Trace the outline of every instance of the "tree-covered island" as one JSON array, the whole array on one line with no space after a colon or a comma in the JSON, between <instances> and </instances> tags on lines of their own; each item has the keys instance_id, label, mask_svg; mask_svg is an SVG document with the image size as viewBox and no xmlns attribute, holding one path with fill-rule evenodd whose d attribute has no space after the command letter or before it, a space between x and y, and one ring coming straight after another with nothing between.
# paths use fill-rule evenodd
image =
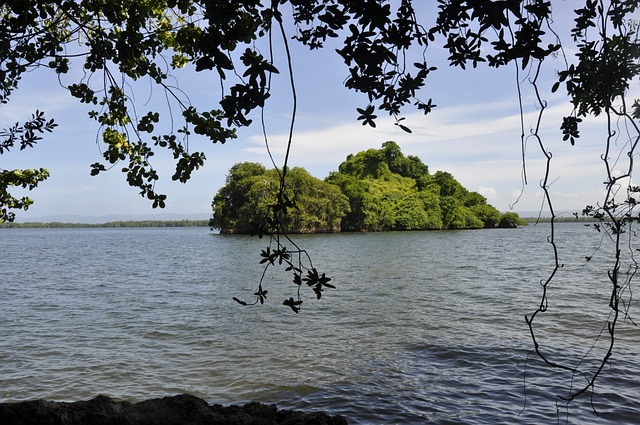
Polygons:
<instances>
[{"instance_id":1,"label":"tree-covered island","mask_svg":"<svg viewBox=\"0 0 640 425\"><path fill-rule=\"evenodd\" d=\"M369 149L347 157L324 181L312 176L304 168L294 167L286 174L286 195L294 204L283 217L284 230L290 233L331 233L343 231L435 230L448 229L469 229L524 226L527 223L514 213L502 214L480 194L466 189L449 172L439 171L430 175L428 166L415 156L405 156L396 142L386 141L380 149ZM259 163L243 162L235 165L231 168L224 185L215 196L212 203L213 213L210 225L224 233L255 233L271 216L270 210L277 202L280 175L276 169L268 169Z\"/></svg>"}]
</instances>

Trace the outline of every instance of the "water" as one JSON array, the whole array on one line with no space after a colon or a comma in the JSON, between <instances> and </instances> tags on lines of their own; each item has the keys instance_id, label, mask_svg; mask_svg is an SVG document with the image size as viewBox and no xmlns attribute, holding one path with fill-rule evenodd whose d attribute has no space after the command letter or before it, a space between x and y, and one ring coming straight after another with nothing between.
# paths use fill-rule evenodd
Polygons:
<instances>
[{"instance_id":1,"label":"water","mask_svg":"<svg viewBox=\"0 0 640 425\"><path fill-rule=\"evenodd\" d=\"M251 237L214 235L204 228L122 229L2 229L0 237L0 402L43 398L67 401L94 398L98 393L132 401L187 392L213 403L231 404L254 400L302 410L324 410L346 416L351 424L498 423L640 423L640 330L627 321L620 325L613 359L592 394L573 402L568 409L556 403L556 394L566 394L571 382L570 374L549 370L535 355L524 317L536 309L541 291L538 282L552 270L552 257L546 240L548 225L509 230L383 233L298 236L294 239L311 253L315 266L331 276L338 289L326 291L320 302L307 293L299 316L281 303L296 292L289 275L280 269L267 273L265 287L269 291L266 305L246 308L232 301L233 296L251 301L262 271L258 255L266 241ZM576 364L587 351L607 320L609 288L605 270L611 264L603 249L585 261L599 245L598 233L580 224L560 224L557 235L563 266L550 288L549 312L539 317L542 347L560 361ZM582 361L588 371L593 369L593 355ZM601 355L604 338L594 346L593 353ZM591 401L600 415L593 415Z\"/></svg>"}]
</instances>

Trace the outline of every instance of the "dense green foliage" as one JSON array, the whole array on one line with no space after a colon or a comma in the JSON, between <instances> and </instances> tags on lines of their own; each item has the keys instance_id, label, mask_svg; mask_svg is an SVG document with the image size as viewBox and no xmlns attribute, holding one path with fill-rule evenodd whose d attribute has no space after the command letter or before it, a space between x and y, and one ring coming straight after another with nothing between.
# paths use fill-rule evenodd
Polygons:
<instances>
[{"instance_id":1,"label":"dense green foliage","mask_svg":"<svg viewBox=\"0 0 640 425\"><path fill-rule=\"evenodd\" d=\"M20 187L32 190L49 177L49 171L43 168L33 169L21 169L7 170L0 168L0 224L6 221L12 222L15 218L15 214L12 210L22 210L26 211L33 202L31 198L24 196L19 198L12 195L8 190L13 187ZM21 125L17 123L11 127L0 131L0 155L6 154L19 145L20 151L32 146L42 139L41 133L50 132L57 126L52 120L46 121L42 112L36 111L29 121ZM1 95L0 102L4 103Z\"/></svg>"},{"instance_id":2,"label":"dense green foliage","mask_svg":"<svg viewBox=\"0 0 640 425\"><path fill-rule=\"evenodd\" d=\"M486 199L480 194L468 191L448 173L439 171L433 175L429 174L428 167L418 158L411 156L404 156L396 142L388 141L383 144L381 150L371 149L350 156L326 180L339 186L349 198L351 210L347 215L343 229L353 231L451 229L495 227L500 216L499 211L486 203ZM486 209L486 213L479 217L470 207Z\"/></svg>"},{"instance_id":3,"label":"dense green foliage","mask_svg":"<svg viewBox=\"0 0 640 425\"><path fill-rule=\"evenodd\" d=\"M427 166L416 156L405 156L395 142L387 141L378 150L370 149L350 156L323 182L311 176L302 168L293 168L286 175L286 192L293 205L281 219L287 233L358 231L411 230L514 227L518 224L527 224L514 213L502 214L488 203L485 197L476 192L471 192L462 186L450 173L439 171L431 175ZM225 184L214 197L212 227L221 229L222 233L244 233L257 232L272 217L271 210L276 204L280 176L276 170L268 170L257 163L240 163L231 168Z\"/></svg>"},{"instance_id":4,"label":"dense green foliage","mask_svg":"<svg viewBox=\"0 0 640 425\"><path fill-rule=\"evenodd\" d=\"M508 212L503 214L499 222L499 227L509 228L513 228L519 225L526 225L527 221L521 218L516 214L512 212Z\"/></svg>"},{"instance_id":5,"label":"dense green foliage","mask_svg":"<svg viewBox=\"0 0 640 425\"><path fill-rule=\"evenodd\" d=\"M226 183L215 196L212 204L213 216L210 222L211 227L220 229L222 233L254 233L264 226L272 216L280 186L280 175L276 169L268 170L259 164L247 162L234 165L227 176ZM281 216L281 227L288 233L306 233L335 232L340 231L341 221L348 208L348 201L338 188L313 177L304 169L296 167L287 171L284 194L296 205Z\"/></svg>"}]
</instances>

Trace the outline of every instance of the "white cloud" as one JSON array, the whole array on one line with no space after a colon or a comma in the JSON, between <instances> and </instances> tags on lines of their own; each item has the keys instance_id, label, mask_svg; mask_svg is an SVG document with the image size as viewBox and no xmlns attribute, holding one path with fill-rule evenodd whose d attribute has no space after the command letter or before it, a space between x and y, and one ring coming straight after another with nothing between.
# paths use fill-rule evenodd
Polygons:
<instances>
[{"instance_id":1,"label":"white cloud","mask_svg":"<svg viewBox=\"0 0 640 425\"><path fill-rule=\"evenodd\" d=\"M477 192L484 196L490 202L496 199L498 195L496 190L492 187L489 187L481 185L477 187Z\"/></svg>"},{"instance_id":2,"label":"white cloud","mask_svg":"<svg viewBox=\"0 0 640 425\"><path fill-rule=\"evenodd\" d=\"M304 167L321 179L331 170L335 170L348 154L379 147L386 140L395 140L406 154L417 155L430 167L431 173L440 170L451 172L464 186L482 193L500 210L507 210L520 196L516 208L522 210L538 210L542 202L540 186L546 170L546 160L536 140L529 137L526 148L526 174L529 182L523 188L520 114L506 102L489 103L443 108L426 117L419 114L407 115L405 123L414 131L410 135L395 127L391 119L379 119L376 128L364 127L356 122L345 122L326 127L301 129L295 133L289 165ZM553 155L548 183L557 195L556 200L560 209L582 209L587 203L598 201L605 175L601 158L601 140L595 132L586 132L584 137L575 147L563 140L558 128L564 113L563 106L553 106L545 111L545 126L540 129L543 145ZM265 164L269 164L261 135L249 137L249 144L243 151L262 159ZM283 159L286 146L286 134L273 134L269 136L271 150L279 164ZM536 122L537 110L525 114L525 122ZM586 129L590 128L591 123L585 122Z\"/></svg>"}]
</instances>

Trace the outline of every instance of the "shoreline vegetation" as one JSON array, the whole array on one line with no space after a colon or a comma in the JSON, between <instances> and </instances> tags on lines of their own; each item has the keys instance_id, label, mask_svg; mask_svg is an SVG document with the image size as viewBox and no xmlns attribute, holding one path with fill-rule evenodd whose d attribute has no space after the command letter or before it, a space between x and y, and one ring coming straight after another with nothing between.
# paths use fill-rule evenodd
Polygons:
<instances>
[{"instance_id":1,"label":"shoreline vegetation","mask_svg":"<svg viewBox=\"0 0 640 425\"><path fill-rule=\"evenodd\" d=\"M79 223L55 222L16 222L0 223L0 229L5 228L127 228L150 227L164 228L171 227L208 227L208 220L129 220L127 221L113 221L102 223Z\"/></svg>"},{"instance_id":2,"label":"shoreline vegetation","mask_svg":"<svg viewBox=\"0 0 640 425\"><path fill-rule=\"evenodd\" d=\"M114 221L102 223L78 223L56 222L12 222L0 224L0 229L7 228L137 228L141 227L152 228L187 227L209 227L209 220L128 220L126 221ZM554 223L592 223L597 221L589 217L580 218L570 217L555 217ZM521 219L529 224L542 223L550 223L551 217L522 217Z\"/></svg>"}]
</instances>

